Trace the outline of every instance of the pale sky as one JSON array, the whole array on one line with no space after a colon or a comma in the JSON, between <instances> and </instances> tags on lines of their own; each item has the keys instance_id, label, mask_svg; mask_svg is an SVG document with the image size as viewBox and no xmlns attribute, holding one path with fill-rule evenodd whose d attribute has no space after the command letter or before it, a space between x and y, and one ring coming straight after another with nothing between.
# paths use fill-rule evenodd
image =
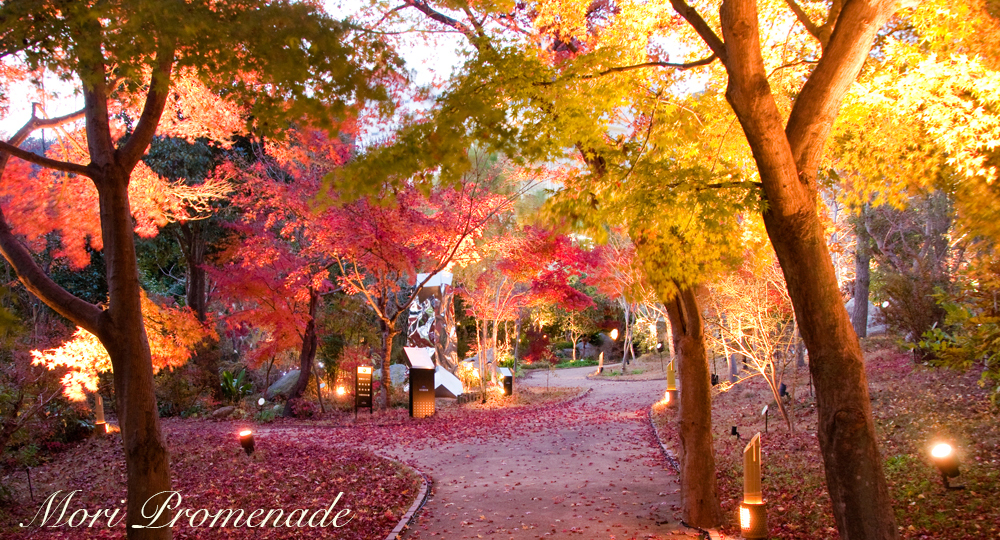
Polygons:
<instances>
[{"instance_id":1,"label":"pale sky","mask_svg":"<svg viewBox=\"0 0 1000 540\"><path fill-rule=\"evenodd\" d=\"M436 82L446 80L455 68L461 64L461 58L456 49L464 42L453 36L439 35L434 36L439 45L435 46L427 43L417 35L406 35L396 38L405 43L397 48L398 52L404 59L415 84L426 85ZM31 102L36 100L34 90L28 87L20 88L11 88L10 105L8 113L0 117L0 133L9 136L24 124L31 115ZM81 109L83 104L82 97L72 95L73 88L60 82L53 77L48 77L44 82L49 91L63 87L61 98L49 100L44 105L49 116L54 117ZM327 10L335 17L344 17L357 14L368 2L364 0L328 0L326 4Z\"/></svg>"}]
</instances>

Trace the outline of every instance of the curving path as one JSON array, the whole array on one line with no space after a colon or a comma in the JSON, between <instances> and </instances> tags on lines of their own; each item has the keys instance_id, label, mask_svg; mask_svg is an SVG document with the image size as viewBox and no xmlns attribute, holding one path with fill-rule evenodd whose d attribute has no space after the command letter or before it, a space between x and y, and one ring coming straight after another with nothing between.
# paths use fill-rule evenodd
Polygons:
<instances>
[{"instance_id":1,"label":"curving path","mask_svg":"<svg viewBox=\"0 0 1000 540\"><path fill-rule=\"evenodd\" d=\"M455 540L470 538L525 539L545 538L628 539L665 539L697 536L696 532L679 525L679 485L676 477L668 469L645 415L649 405L662 397L664 381L619 382L587 380L594 367L559 370L548 376L551 386L586 387L592 391L569 404L544 411L533 417L519 419L523 426L508 426L500 440L465 439L417 448L396 444L379 448L379 452L407 462L421 469L434 480L432 495L402 538L426 540L432 538ZM519 382L527 385L546 386L546 373L535 373Z\"/></svg>"}]
</instances>

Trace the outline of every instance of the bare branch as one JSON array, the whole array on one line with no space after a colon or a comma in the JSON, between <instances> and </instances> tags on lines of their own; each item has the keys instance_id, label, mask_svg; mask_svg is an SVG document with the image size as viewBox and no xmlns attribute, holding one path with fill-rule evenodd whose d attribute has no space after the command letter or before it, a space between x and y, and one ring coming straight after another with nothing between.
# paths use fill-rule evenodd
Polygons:
<instances>
[{"instance_id":1,"label":"bare branch","mask_svg":"<svg viewBox=\"0 0 1000 540\"><path fill-rule=\"evenodd\" d=\"M820 27L816 26L798 3L794 0L785 0L787 4L798 20L812 36L821 42L821 45L825 47L826 43L822 38Z\"/></svg>"},{"instance_id":2,"label":"bare branch","mask_svg":"<svg viewBox=\"0 0 1000 540\"><path fill-rule=\"evenodd\" d=\"M717 57L725 64L727 63L727 53L725 44L722 40L711 28L707 23L694 8L683 0L671 0L671 4L677 13L684 17Z\"/></svg>"},{"instance_id":3,"label":"bare branch","mask_svg":"<svg viewBox=\"0 0 1000 540\"><path fill-rule=\"evenodd\" d=\"M20 148L12 144L0 140L0 156L1 154L4 167L6 164L7 156L11 155L32 163L51 169L71 173L79 174L93 179L93 172L89 167L82 165L48 158Z\"/></svg>"},{"instance_id":4,"label":"bare branch","mask_svg":"<svg viewBox=\"0 0 1000 540\"><path fill-rule=\"evenodd\" d=\"M474 30L463 23L432 8L422 0L404 0L407 6L415 8L431 19L460 32L464 35L478 48L477 42L479 38Z\"/></svg>"}]
</instances>

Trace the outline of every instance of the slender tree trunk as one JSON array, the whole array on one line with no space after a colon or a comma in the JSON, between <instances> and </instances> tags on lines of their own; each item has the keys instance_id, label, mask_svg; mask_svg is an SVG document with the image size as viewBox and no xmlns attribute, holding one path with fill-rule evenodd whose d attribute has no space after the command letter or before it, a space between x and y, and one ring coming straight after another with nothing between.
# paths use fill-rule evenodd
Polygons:
<instances>
[{"instance_id":1,"label":"slender tree trunk","mask_svg":"<svg viewBox=\"0 0 1000 540\"><path fill-rule=\"evenodd\" d=\"M855 234L856 238L855 261L854 306L851 321L855 332L859 338L867 336L869 295L870 289L871 239L864 222L867 218L867 204L862 210L860 215L855 218Z\"/></svg>"},{"instance_id":2,"label":"slender tree trunk","mask_svg":"<svg viewBox=\"0 0 1000 540\"><path fill-rule=\"evenodd\" d=\"M705 345L703 322L694 290L682 287L675 298L665 302L671 325L673 341L678 360L680 385L679 428L681 443L681 487L683 516L686 523L693 526L705 528L716 527L721 523L721 509L717 492L711 416L711 384Z\"/></svg>"},{"instance_id":3,"label":"slender tree trunk","mask_svg":"<svg viewBox=\"0 0 1000 540\"><path fill-rule=\"evenodd\" d=\"M519 349L521 326L522 322L522 318L518 316L515 322L515 329L514 350L513 354L514 360L514 371L516 372L517 368L517 364L519 359Z\"/></svg>"},{"instance_id":4,"label":"slender tree trunk","mask_svg":"<svg viewBox=\"0 0 1000 540\"><path fill-rule=\"evenodd\" d=\"M143 519L142 508L145 503L149 509L154 504L165 504L166 496L157 494L170 491L169 453L161 431L154 389L152 361L141 310L139 281L132 220L127 191L129 174L108 166L112 173L101 182L97 181L109 296L109 306L101 322L100 338L108 353L113 366L116 407L124 445L127 474L127 536L131 539L162 539L171 537L170 529L133 528L133 525L150 525L150 519ZM170 521L169 511L155 525L162 525Z\"/></svg>"},{"instance_id":5,"label":"slender tree trunk","mask_svg":"<svg viewBox=\"0 0 1000 540\"><path fill-rule=\"evenodd\" d=\"M392 354L393 342L397 333L395 330L395 321L381 321L382 328L383 352L384 355L381 368L381 376L382 380L381 389L379 393L379 407L386 410L389 406L389 390L388 386L391 382L390 377L390 365Z\"/></svg>"},{"instance_id":6,"label":"slender tree trunk","mask_svg":"<svg viewBox=\"0 0 1000 540\"><path fill-rule=\"evenodd\" d=\"M284 416L289 417L293 415L292 406L293 402L302 396L308 384L316 354L318 342L315 325L315 319L319 295L314 290L310 289L309 317L303 337L302 347L300 353L300 373L295 385L290 392L283 412Z\"/></svg>"}]
</instances>

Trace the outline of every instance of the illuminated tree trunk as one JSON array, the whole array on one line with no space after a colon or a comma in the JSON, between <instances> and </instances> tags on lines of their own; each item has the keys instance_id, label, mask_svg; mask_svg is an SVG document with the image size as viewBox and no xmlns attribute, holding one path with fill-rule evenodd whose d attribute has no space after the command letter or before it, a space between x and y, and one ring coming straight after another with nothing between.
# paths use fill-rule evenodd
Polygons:
<instances>
[{"instance_id":1,"label":"illuminated tree trunk","mask_svg":"<svg viewBox=\"0 0 1000 540\"><path fill-rule=\"evenodd\" d=\"M841 298L822 224L818 218L816 177L825 143L844 97L867 58L875 34L899 5L892 0L847 0L834 15L835 31L817 36L823 40L823 55L798 95L786 122L772 95L761 54L757 6L755 0L724 0L720 12L723 43L683 1L672 0L673 5L689 20L724 63L729 77L726 95L744 131L758 168L768 210L763 215L768 234L781 265L802 336L810 355L810 370L816 388L819 441L836 523L842 540L896 539L897 530L877 443L860 346Z\"/></svg>"},{"instance_id":2,"label":"illuminated tree trunk","mask_svg":"<svg viewBox=\"0 0 1000 540\"><path fill-rule=\"evenodd\" d=\"M299 376L295 385L290 392L283 412L284 416L289 417L293 414L292 407L293 401L299 399L303 394L309 381L316 354L318 341L315 325L315 320L319 295L315 290L310 289L309 306L309 318L303 336L302 346L300 351Z\"/></svg>"},{"instance_id":3,"label":"illuminated tree trunk","mask_svg":"<svg viewBox=\"0 0 1000 540\"><path fill-rule=\"evenodd\" d=\"M109 306L102 320L100 337L112 362L118 415L125 451L127 475L127 534L129 538L170 538L170 529L133 529L132 524L149 525L149 520L142 520L141 507L150 499L164 501L165 496L153 497L158 493L170 490L169 454L161 432L154 390L152 362L140 305L140 288L134 242L132 219L127 194L128 175L123 171L116 171L98 185L100 209L109 294Z\"/></svg>"},{"instance_id":4,"label":"illuminated tree trunk","mask_svg":"<svg viewBox=\"0 0 1000 540\"><path fill-rule=\"evenodd\" d=\"M678 418L681 446L681 479L682 511L685 522L690 525L703 528L716 527L721 523L721 511L717 491L711 416L711 383L705 344L703 323L694 289L682 288L674 298L664 303L670 322L674 347L679 365L680 399Z\"/></svg>"}]
</instances>

